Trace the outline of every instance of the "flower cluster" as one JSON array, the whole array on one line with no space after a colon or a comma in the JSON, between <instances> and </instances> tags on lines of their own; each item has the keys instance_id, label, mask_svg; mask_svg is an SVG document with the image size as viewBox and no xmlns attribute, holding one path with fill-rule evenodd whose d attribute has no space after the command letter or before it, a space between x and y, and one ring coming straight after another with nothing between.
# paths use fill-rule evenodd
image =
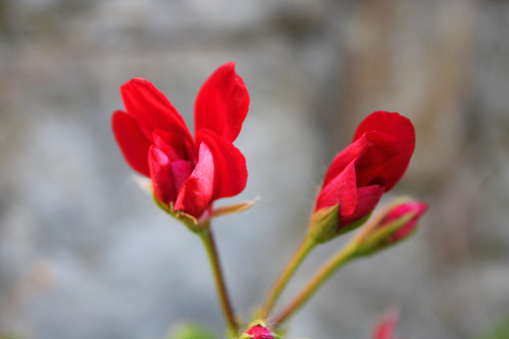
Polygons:
<instances>
[{"instance_id":1,"label":"flower cluster","mask_svg":"<svg viewBox=\"0 0 509 339\"><path fill-rule=\"evenodd\" d=\"M204 83L197 96L194 109L195 129L193 136L181 116L166 97L148 81L140 78L131 79L120 88L125 110L113 112L112 123L114 136L128 164L138 173L149 178L156 203L172 216L183 222L193 231L201 236L210 259L220 301L226 320L229 337L241 339L266 339L281 338L285 331L283 323L302 306L336 270L355 259L376 253L402 241L415 232L419 221L428 207L425 203L407 198L390 203L378 216L370 217L384 194L394 188L406 171L415 148L415 130L409 119L395 112L377 111L367 116L359 125L350 144L332 160L316 199L305 238L268 293L264 303L253 313L254 322L246 326L234 311L226 287L210 222L213 217L225 213L239 212L251 206L252 201L214 209L213 204L218 199L237 195L245 188L248 176L245 157L233 143L239 134L248 111L250 99L242 78L235 73L235 63L231 62L219 67ZM282 291L297 269L314 247L362 226L361 230L341 249L319 268L293 300L277 314L273 314L273 309ZM375 331L374 339L392 339L396 320L395 315L388 315Z\"/></svg>"}]
</instances>

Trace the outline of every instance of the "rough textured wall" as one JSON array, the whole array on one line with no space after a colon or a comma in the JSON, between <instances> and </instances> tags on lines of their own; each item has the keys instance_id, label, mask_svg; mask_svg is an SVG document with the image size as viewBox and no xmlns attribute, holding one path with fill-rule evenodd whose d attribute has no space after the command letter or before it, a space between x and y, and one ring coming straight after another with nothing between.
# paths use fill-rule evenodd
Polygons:
<instances>
[{"instance_id":1,"label":"rough textured wall","mask_svg":"<svg viewBox=\"0 0 509 339\"><path fill-rule=\"evenodd\" d=\"M258 206L243 214L217 219L215 229L235 305L245 317L266 291L302 237L318 185L332 157L348 143L359 120L374 110L398 111L415 122L418 146L406 176L389 197L409 193L430 203L430 210L416 238L376 257L353 264L333 278L291 322L293 336L313 338L368 338L373 321L389 306L398 304L403 312L398 332L405 338L475 338L508 315L509 204L509 2L503 1L436 0L288 1L137 1L0 0L0 332L17 332L29 338L160 338L178 320L194 318L220 331L222 322L206 259L199 241L178 223L169 219L136 187L111 135L109 121L112 111L122 107L118 86L136 75L148 79L164 92L190 124L195 95L204 79L219 65L233 59L251 94L251 109L236 145L246 154L250 175L246 191L234 201L261 196ZM308 259L282 300L286 300L340 243L340 239L319 249Z\"/></svg>"}]
</instances>

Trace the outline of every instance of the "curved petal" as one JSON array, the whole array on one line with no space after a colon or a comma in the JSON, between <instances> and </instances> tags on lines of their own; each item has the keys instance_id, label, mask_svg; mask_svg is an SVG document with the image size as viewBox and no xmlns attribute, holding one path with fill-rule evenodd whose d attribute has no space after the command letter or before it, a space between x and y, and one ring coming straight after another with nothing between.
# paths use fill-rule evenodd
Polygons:
<instances>
[{"instance_id":1,"label":"curved petal","mask_svg":"<svg viewBox=\"0 0 509 339\"><path fill-rule=\"evenodd\" d=\"M196 162L197 153L195 149L194 140L187 140L183 138L179 134L172 131L164 131L159 129L155 129L153 133L153 141L156 146L164 150L173 162L174 161L179 159L192 161L193 166Z\"/></svg>"},{"instance_id":2,"label":"curved petal","mask_svg":"<svg viewBox=\"0 0 509 339\"><path fill-rule=\"evenodd\" d=\"M250 100L246 87L241 77L235 73L235 62L230 62L221 66L208 78L199 91L195 104L195 131L202 129L209 129L231 142L235 140L240 132L244 120L247 114Z\"/></svg>"},{"instance_id":3,"label":"curved petal","mask_svg":"<svg viewBox=\"0 0 509 339\"><path fill-rule=\"evenodd\" d=\"M346 168L330 181L321 191L317 199L315 210L317 210L335 205L339 203L339 216L347 216L352 214L356 208L358 198L356 182L355 161L357 160L353 159L346 167Z\"/></svg>"},{"instance_id":4,"label":"curved petal","mask_svg":"<svg viewBox=\"0 0 509 339\"><path fill-rule=\"evenodd\" d=\"M171 168L173 176L174 185L178 193L183 184L189 177L193 171L193 167L191 162L183 160L171 161ZM176 198L171 201L175 201Z\"/></svg>"},{"instance_id":5,"label":"curved petal","mask_svg":"<svg viewBox=\"0 0 509 339\"><path fill-rule=\"evenodd\" d=\"M357 189L357 203L354 210L349 214L344 213L340 209L340 219L339 226L340 228L349 224L367 215L373 211L378 203L380 199L385 191L385 186L383 185L374 184L369 186L361 187Z\"/></svg>"},{"instance_id":6,"label":"curved petal","mask_svg":"<svg viewBox=\"0 0 509 339\"><path fill-rule=\"evenodd\" d=\"M121 94L127 113L137 120L142 131L150 141L152 137L152 133L155 129L170 130L178 134L187 139L193 139L183 119L167 98L150 82L141 78L134 78L121 86Z\"/></svg>"},{"instance_id":7,"label":"curved petal","mask_svg":"<svg viewBox=\"0 0 509 339\"><path fill-rule=\"evenodd\" d=\"M214 159L215 172L214 185L214 189L213 200L225 197L230 197L239 194L246 186L248 176L245 157L231 142L209 130L202 129L197 132L196 138L198 143L205 143L209 147Z\"/></svg>"},{"instance_id":8,"label":"curved petal","mask_svg":"<svg viewBox=\"0 0 509 339\"><path fill-rule=\"evenodd\" d=\"M152 185L156 198L166 205L175 200L177 192L174 182L170 159L162 150L154 146L150 146L148 162L150 170L150 176L152 180Z\"/></svg>"},{"instance_id":9,"label":"curved petal","mask_svg":"<svg viewBox=\"0 0 509 339\"><path fill-rule=\"evenodd\" d=\"M150 174L155 195L159 200L167 205L171 202L176 202L177 194L183 184L189 177L193 170L192 164L190 161L178 159L172 159L174 152L171 147L163 144L164 148L161 148L157 146L151 146L149 152L149 164Z\"/></svg>"},{"instance_id":10,"label":"curved petal","mask_svg":"<svg viewBox=\"0 0 509 339\"><path fill-rule=\"evenodd\" d=\"M392 177L391 174L396 170L391 167L395 158L399 157L401 148L401 143L396 137L382 132L374 131L370 132L365 132L363 136L359 139L357 141L365 138L372 143L371 154L369 155L369 159L363 159L366 157L361 157L356 165L357 175L357 186L366 186L373 178L381 176L387 181Z\"/></svg>"},{"instance_id":11,"label":"curved petal","mask_svg":"<svg viewBox=\"0 0 509 339\"><path fill-rule=\"evenodd\" d=\"M148 163L148 153L150 145L150 142L142 132L137 122L134 118L122 111L115 111L112 117L112 127L115 138L126 160L131 167L139 173L148 177L150 174Z\"/></svg>"},{"instance_id":12,"label":"curved petal","mask_svg":"<svg viewBox=\"0 0 509 339\"><path fill-rule=\"evenodd\" d=\"M327 186L329 182L338 176L347 166L351 164L353 160L358 159L362 157L364 163L368 164L372 164L374 160L372 150L373 144L364 136L355 141L337 155L332 162L329 168L325 177L323 187Z\"/></svg>"},{"instance_id":13,"label":"curved petal","mask_svg":"<svg viewBox=\"0 0 509 339\"><path fill-rule=\"evenodd\" d=\"M377 111L372 113L361 122L354 136L353 140L355 141L364 136L375 144L375 170L387 180L386 191L390 191L401 178L405 172L408 166L415 147L415 131L413 126L409 119L394 112ZM377 147L377 144L381 146L384 142L379 139L379 135L371 133L375 131L380 132L392 136L398 140L399 148L398 154L390 158L392 159L386 159L386 147ZM387 161L379 161L377 158L385 159Z\"/></svg>"},{"instance_id":14,"label":"curved petal","mask_svg":"<svg viewBox=\"0 0 509 339\"><path fill-rule=\"evenodd\" d=\"M198 219L211 204L214 188L215 165L213 155L210 149L205 143L200 143L198 163L189 177L183 184L178 194L174 208L176 210L182 210L187 213Z\"/></svg>"}]
</instances>

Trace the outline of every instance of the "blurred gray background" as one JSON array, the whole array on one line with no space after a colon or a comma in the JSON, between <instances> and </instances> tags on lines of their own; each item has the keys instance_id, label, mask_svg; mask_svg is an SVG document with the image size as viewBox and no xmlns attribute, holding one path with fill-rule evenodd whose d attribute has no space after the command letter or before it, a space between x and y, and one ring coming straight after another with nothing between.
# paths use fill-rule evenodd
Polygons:
<instances>
[{"instance_id":1,"label":"blurred gray background","mask_svg":"<svg viewBox=\"0 0 509 339\"><path fill-rule=\"evenodd\" d=\"M241 214L217 218L214 226L234 304L241 316L248 317L303 237L316 191L333 156L348 144L358 123L374 110L398 111L414 121L418 144L406 176L392 192L383 198L382 205L399 195L409 194L431 204L419 233L413 239L378 256L349 265L335 276L291 322L291 337L322 338L369 338L372 326L387 307L398 305L402 313L397 333L404 338L479 338L509 316L509 113L509 1L436 0L290 1L213 1L109 0L99 1L31 0L2 0L0 8L0 333L16 333L28 338L94 338L159 339L181 320L195 319L221 334L223 323L205 253L198 238L159 210L131 179L133 172L122 158L110 130L111 112L122 107L118 86L137 75L150 80L171 100L192 128L194 98L203 81L223 62L237 61L237 71L244 79L251 96L250 112L236 144L246 156L250 174L247 188L240 196L222 201L216 205L261 197L255 208ZM278 306L289 300L315 269L345 240L338 239L316 250L305 263Z\"/></svg>"}]
</instances>

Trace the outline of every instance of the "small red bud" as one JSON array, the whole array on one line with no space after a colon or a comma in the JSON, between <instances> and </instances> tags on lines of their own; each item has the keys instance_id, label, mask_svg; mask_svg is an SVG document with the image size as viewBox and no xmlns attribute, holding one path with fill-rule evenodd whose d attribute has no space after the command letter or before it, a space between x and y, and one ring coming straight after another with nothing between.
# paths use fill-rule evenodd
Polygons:
<instances>
[{"instance_id":1,"label":"small red bud","mask_svg":"<svg viewBox=\"0 0 509 339\"><path fill-rule=\"evenodd\" d=\"M399 315L399 311L393 309L385 312L385 313L376 326L373 333L373 339L395 339L394 335Z\"/></svg>"},{"instance_id":2,"label":"small red bud","mask_svg":"<svg viewBox=\"0 0 509 339\"><path fill-rule=\"evenodd\" d=\"M256 321L250 325L250 328L242 334L239 338L242 339L277 339L281 337L277 335L265 325L265 323L261 321Z\"/></svg>"},{"instance_id":3,"label":"small red bud","mask_svg":"<svg viewBox=\"0 0 509 339\"><path fill-rule=\"evenodd\" d=\"M426 211L428 207L425 203L417 201L407 201L398 204L387 212L375 226L370 228L359 245L357 251L358 255L366 255L371 254L397 243L409 237L416 231L419 220Z\"/></svg>"},{"instance_id":4,"label":"small red bud","mask_svg":"<svg viewBox=\"0 0 509 339\"><path fill-rule=\"evenodd\" d=\"M387 216L384 219L381 224L386 225L393 221L411 213L415 213L412 219L394 233L391 236L387 241L391 243L397 242L411 234L415 229L417 225L420 218L427 209L427 204L417 201L413 201L411 202L403 203L399 205L389 212Z\"/></svg>"}]
</instances>

